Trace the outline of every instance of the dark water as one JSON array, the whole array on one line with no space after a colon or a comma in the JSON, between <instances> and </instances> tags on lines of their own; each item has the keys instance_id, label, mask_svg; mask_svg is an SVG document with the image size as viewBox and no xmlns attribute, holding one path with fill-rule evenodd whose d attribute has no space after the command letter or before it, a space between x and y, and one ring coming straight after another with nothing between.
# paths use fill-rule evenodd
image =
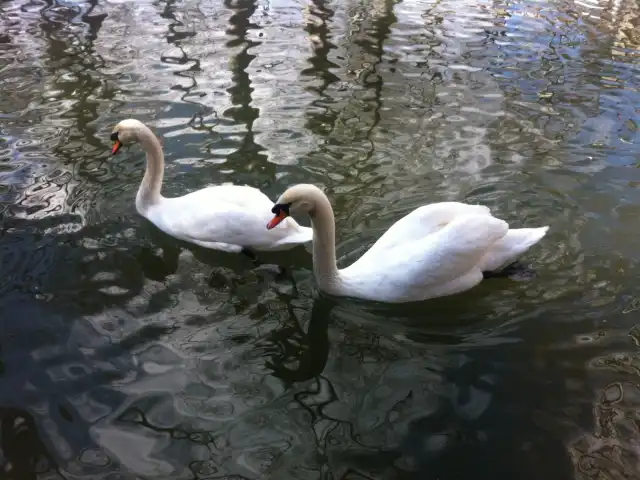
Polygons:
<instances>
[{"instance_id":1,"label":"dark water","mask_svg":"<svg viewBox=\"0 0 640 480\"><path fill-rule=\"evenodd\" d=\"M640 11L636 3L469 1L141 1L83 2L11 0L0 2L0 438L2 479L81 479L619 479L640 478L640 333L639 320L640 156ZM295 283L242 257L187 248L159 234L135 212L134 199L145 162L139 148L110 158L108 134L115 123L129 116L144 121L163 137L167 158L165 195L178 195L218 182L249 183L275 197L289 185L303 181L323 185L335 206L342 265L355 258L401 215L424 203L454 199L485 204L514 225L550 224L550 233L525 259L538 275L524 282L494 279L465 294L409 307L387 307L318 297L311 274L309 254L302 248L271 260L290 265Z\"/></svg>"}]
</instances>

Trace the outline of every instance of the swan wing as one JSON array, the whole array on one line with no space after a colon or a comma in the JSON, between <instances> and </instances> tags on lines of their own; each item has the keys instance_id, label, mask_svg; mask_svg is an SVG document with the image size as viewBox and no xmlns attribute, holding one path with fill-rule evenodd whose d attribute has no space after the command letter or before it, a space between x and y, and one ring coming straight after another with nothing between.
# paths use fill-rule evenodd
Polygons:
<instances>
[{"instance_id":1,"label":"swan wing","mask_svg":"<svg viewBox=\"0 0 640 480\"><path fill-rule=\"evenodd\" d=\"M222 185L206 188L177 198L165 199L159 204L151 208L146 216L163 231L177 238L206 247L230 251L238 251L245 247L261 250L276 250L288 248L301 243L305 243L312 240L312 230L301 226L291 218L286 219L276 228L269 230L265 227L272 217L271 209L273 204L266 195L254 188L245 186Z\"/></svg>"},{"instance_id":2,"label":"swan wing","mask_svg":"<svg viewBox=\"0 0 640 480\"><path fill-rule=\"evenodd\" d=\"M482 273L478 265L481 260L493 245L507 234L509 228L507 223L490 215L482 214L473 214L458 216L434 234L400 243L375 258L363 256L351 266L341 271L346 287L358 296L374 300L393 302L416 301L454 293L470 288L481 281Z\"/></svg>"},{"instance_id":3,"label":"swan wing","mask_svg":"<svg viewBox=\"0 0 640 480\"><path fill-rule=\"evenodd\" d=\"M375 258L387 251L396 247L405 245L412 240L418 240L422 241L428 236L438 232L456 218L463 215L490 215L490 209L485 206L468 204L457 202L440 202L419 207L403 217L392 225L361 258Z\"/></svg>"},{"instance_id":4,"label":"swan wing","mask_svg":"<svg viewBox=\"0 0 640 480\"><path fill-rule=\"evenodd\" d=\"M273 207L274 203L270 200L268 196L258 189L247 185L236 185L229 183L211 186L197 191L187 195L205 195L209 200L219 199L236 205L243 208L252 209L266 208L269 210Z\"/></svg>"}]
</instances>

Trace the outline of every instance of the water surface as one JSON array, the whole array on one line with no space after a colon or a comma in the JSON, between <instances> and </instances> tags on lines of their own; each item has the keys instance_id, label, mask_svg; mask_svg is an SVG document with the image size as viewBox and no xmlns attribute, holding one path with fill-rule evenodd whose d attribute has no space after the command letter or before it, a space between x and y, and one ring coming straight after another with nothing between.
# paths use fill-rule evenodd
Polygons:
<instances>
[{"instance_id":1,"label":"water surface","mask_svg":"<svg viewBox=\"0 0 640 480\"><path fill-rule=\"evenodd\" d=\"M353 1L8 1L0 2L0 443L5 477L17 479L504 479L635 478L639 467L640 358L638 351L640 200L639 140L640 104L640 15L635 2L455 0ZM325 188L336 210L340 265L353 261L400 216L423 203L452 200L482 203L515 226L550 224L550 233L523 259L538 275L525 281L493 279L467 293L414 306L388 307L318 296L305 248L269 259L290 266L288 278L243 257L188 248L162 235L136 213L133 200L144 170L144 156L137 147L111 158L109 134L115 123L129 116L145 121L163 140L167 161L164 192L168 197L226 181L257 186L274 198L292 183L310 182Z\"/></svg>"}]
</instances>

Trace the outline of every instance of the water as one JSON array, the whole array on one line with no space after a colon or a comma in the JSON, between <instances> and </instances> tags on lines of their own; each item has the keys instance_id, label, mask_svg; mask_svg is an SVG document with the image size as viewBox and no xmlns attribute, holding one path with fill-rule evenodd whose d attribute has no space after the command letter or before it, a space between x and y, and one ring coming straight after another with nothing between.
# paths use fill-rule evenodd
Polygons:
<instances>
[{"instance_id":1,"label":"water","mask_svg":"<svg viewBox=\"0 0 640 480\"><path fill-rule=\"evenodd\" d=\"M640 11L634 2L455 0L269 1L8 1L0 2L0 260L0 444L4 478L21 479L502 479L637 478L639 469L640 343L638 286L640 218L639 142L640 104ZM340 265L350 263L401 215L424 203L448 200L482 203L516 226L550 224L550 234L523 259L538 275L526 281L493 279L467 293L414 306L390 307L318 296L304 247L268 260L290 266L291 278L280 278L271 268L256 268L244 257L187 248L162 235L136 213L133 201L145 164L138 147L111 158L109 134L115 123L130 116L145 121L163 138L167 159L164 193L169 197L225 181L255 185L275 199L290 184L309 181L325 188L336 210Z\"/></svg>"}]
</instances>

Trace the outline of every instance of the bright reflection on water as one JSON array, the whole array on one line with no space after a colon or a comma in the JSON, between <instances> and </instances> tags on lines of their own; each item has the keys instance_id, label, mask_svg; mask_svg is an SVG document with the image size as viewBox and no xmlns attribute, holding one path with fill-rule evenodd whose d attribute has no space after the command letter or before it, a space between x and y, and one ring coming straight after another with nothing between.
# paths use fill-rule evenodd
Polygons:
<instances>
[{"instance_id":1,"label":"bright reflection on water","mask_svg":"<svg viewBox=\"0 0 640 480\"><path fill-rule=\"evenodd\" d=\"M639 468L640 344L638 287L640 220L639 124L640 120L640 12L635 2L458 0L270 1L8 1L0 2L0 313L0 458L6 478L293 479L619 479L636 477ZM340 264L353 260L402 214L423 203L452 199L485 204L514 225L550 224L550 234L524 258L538 276L521 282L496 278L467 293L414 306L392 307L318 297L310 271L311 259L304 247L268 260L292 267L283 279L268 267L254 268L247 258L187 248L161 235L135 212L134 199L145 162L137 147L111 158L108 135L115 122L133 115L162 135L167 156L165 195L180 195L212 183L229 181L257 186L274 198L292 183L309 182L324 186L336 208Z\"/></svg>"}]
</instances>

